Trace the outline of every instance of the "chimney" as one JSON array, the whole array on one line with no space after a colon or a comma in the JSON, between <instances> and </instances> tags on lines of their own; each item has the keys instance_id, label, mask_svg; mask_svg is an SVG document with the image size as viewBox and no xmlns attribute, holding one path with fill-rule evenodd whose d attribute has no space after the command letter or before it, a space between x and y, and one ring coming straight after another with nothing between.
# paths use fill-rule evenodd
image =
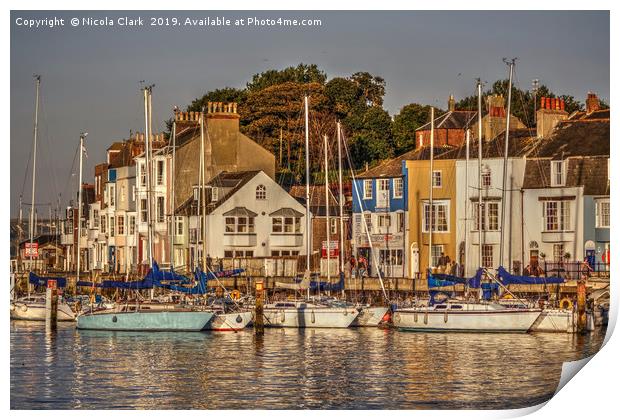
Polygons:
<instances>
[{"instance_id":1,"label":"chimney","mask_svg":"<svg viewBox=\"0 0 620 420\"><path fill-rule=\"evenodd\" d=\"M455 111L455 100L453 95L451 94L448 101L448 110L451 111Z\"/></svg>"},{"instance_id":2,"label":"chimney","mask_svg":"<svg viewBox=\"0 0 620 420\"><path fill-rule=\"evenodd\" d=\"M591 113L599 110L600 108L600 101L596 94L592 92L589 92L587 96L586 103L586 112L587 114L591 114Z\"/></svg>"},{"instance_id":3,"label":"chimney","mask_svg":"<svg viewBox=\"0 0 620 420\"><path fill-rule=\"evenodd\" d=\"M541 97L540 102L540 107L536 113L537 137L541 138L548 137L553 131L559 122L568 119L568 114L565 110L565 105L564 100L557 98Z\"/></svg>"},{"instance_id":4,"label":"chimney","mask_svg":"<svg viewBox=\"0 0 620 420\"><path fill-rule=\"evenodd\" d=\"M484 117L483 126L484 140L490 140L494 138L499 134L505 130L505 124L506 112L504 106L504 97L501 95L492 95L487 98L487 106L488 114Z\"/></svg>"}]
</instances>

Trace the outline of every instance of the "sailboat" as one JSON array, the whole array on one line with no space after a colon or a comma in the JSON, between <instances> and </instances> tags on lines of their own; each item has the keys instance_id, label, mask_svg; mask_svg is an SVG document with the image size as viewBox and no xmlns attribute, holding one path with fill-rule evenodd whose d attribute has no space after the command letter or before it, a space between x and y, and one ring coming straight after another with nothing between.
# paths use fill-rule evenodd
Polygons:
<instances>
[{"instance_id":1,"label":"sailboat","mask_svg":"<svg viewBox=\"0 0 620 420\"><path fill-rule=\"evenodd\" d=\"M431 298L428 303L416 307L399 309L395 311L393 318L393 324L401 330L412 331L436 331L443 332L454 331L477 332L514 332L527 333L541 314L540 309L526 307L520 308L512 308L486 301L472 302L461 300L455 300L445 299L439 302L435 301L435 294L431 291ZM430 172L431 184L429 188L430 217L429 240L429 272L427 276L429 287L455 284L458 278L454 277L450 279L439 279L430 272L432 265L432 253L433 211L432 184L434 141L434 108L431 106L430 159ZM483 271L479 269L475 277L469 280L463 279L467 287L482 287L481 279ZM479 145L481 145L481 84L478 80L478 97ZM509 79L512 80L512 66ZM479 164L481 161L481 153L479 152ZM467 154L469 149L467 144Z\"/></svg>"},{"instance_id":2,"label":"sailboat","mask_svg":"<svg viewBox=\"0 0 620 420\"><path fill-rule=\"evenodd\" d=\"M135 282L105 282L99 287L114 287L135 290L136 300L122 303L112 309L83 313L77 317L77 329L104 330L115 331L119 330L142 331L199 331L205 328L214 315L213 311L199 306L158 302L153 299L154 287L161 286L163 281L169 282L188 281L185 277L177 274L172 271L168 272L160 270L153 258L152 249L152 221L150 212L151 200L150 168L151 164L150 141L151 87L145 87L143 91L144 95L146 137L145 144L147 199L148 206L147 210L148 256L150 267L149 271L143 280ZM142 289L150 290L151 300L139 301L138 291Z\"/></svg>"},{"instance_id":3,"label":"sailboat","mask_svg":"<svg viewBox=\"0 0 620 420\"><path fill-rule=\"evenodd\" d=\"M321 328L348 328L359 314L358 309L347 307L338 307L321 302L317 299L310 301L310 292L312 288L310 277L311 231L310 208L310 192L309 145L308 116L308 97L304 96L305 122L305 154L306 178L306 270L300 282L291 283L277 282L275 287L291 290L308 292L305 301L280 301L267 304L262 308L266 327L281 327L304 328L308 327ZM320 295L321 282L315 280L314 287Z\"/></svg>"},{"instance_id":4,"label":"sailboat","mask_svg":"<svg viewBox=\"0 0 620 420\"><path fill-rule=\"evenodd\" d=\"M48 279L57 281L57 287L64 288L66 284L66 279L53 277L40 277L30 271L27 285L28 291L26 296L18 298L13 294L10 306L10 315L11 319L36 321L44 321L46 318L46 299L45 294L31 294L31 286L37 287L38 286L46 287ZM29 224L30 238L29 244L31 250L33 249L35 224L35 201L36 179L36 168L38 125L39 95L41 76L35 75L36 98L35 103L33 146L32 190L31 197L31 208ZM58 321L75 321L75 314L69 305L60 297L58 304L57 317Z\"/></svg>"}]
</instances>

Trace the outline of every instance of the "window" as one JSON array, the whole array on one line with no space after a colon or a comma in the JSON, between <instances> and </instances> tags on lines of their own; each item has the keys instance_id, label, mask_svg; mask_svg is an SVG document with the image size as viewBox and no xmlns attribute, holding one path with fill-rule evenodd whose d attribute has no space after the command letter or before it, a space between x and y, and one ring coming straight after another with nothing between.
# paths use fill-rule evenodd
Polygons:
<instances>
[{"instance_id":1,"label":"window","mask_svg":"<svg viewBox=\"0 0 620 420\"><path fill-rule=\"evenodd\" d=\"M610 228L610 202L608 198L604 200L600 200L596 201L596 228Z\"/></svg>"},{"instance_id":2,"label":"window","mask_svg":"<svg viewBox=\"0 0 620 420\"><path fill-rule=\"evenodd\" d=\"M110 206L115 206L115 187L114 185L110 185L110 189L109 196Z\"/></svg>"},{"instance_id":3,"label":"window","mask_svg":"<svg viewBox=\"0 0 620 420\"><path fill-rule=\"evenodd\" d=\"M301 229L301 222L299 217L272 217L272 233L300 233ZM252 229L254 229L254 221L252 217Z\"/></svg>"},{"instance_id":4,"label":"window","mask_svg":"<svg viewBox=\"0 0 620 420\"><path fill-rule=\"evenodd\" d=\"M433 188L441 188L442 186L442 172L440 171L433 171L432 178L432 184Z\"/></svg>"},{"instance_id":5,"label":"window","mask_svg":"<svg viewBox=\"0 0 620 420\"><path fill-rule=\"evenodd\" d=\"M433 211L432 216L433 228L433 232L448 232L449 220L448 222L449 208L449 201L439 201L437 202L433 202ZM423 225L423 232L428 232L429 230L431 214L430 211L430 203L424 203L423 214L424 214Z\"/></svg>"},{"instance_id":6,"label":"window","mask_svg":"<svg viewBox=\"0 0 620 420\"><path fill-rule=\"evenodd\" d=\"M363 194L363 199L367 200L372 198L372 180L364 180L364 185L363 183L364 189Z\"/></svg>"},{"instance_id":7,"label":"window","mask_svg":"<svg viewBox=\"0 0 620 420\"><path fill-rule=\"evenodd\" d=\"M164 183L164 162L163 160L159 160L157 161L156 174L156 179L157 185L163 185Z\"/></svg>"},{"instance_id":8,"label":"window","mask_svg":"<svg viewBox=\"0 0 620 420\"><path fill-rule=\"evenodd\" d=\"M117 219L117 231L119 235L124 235L125 233L125 216L118 216Z\"/></svg>"},{"instance_id":9,"label":"window","mask_svg":"<svg viewBox=\"0 0 620 420\"><path fill-rule=\"evenodd\" d=\"M432 263L432 267L437 267L439 264L439 259L444 251L444 245L440 244L442 245L432 245L431 251Z\"/></svg>"},{"instance_id":10,"label":"window","mask_svg":"<svg viewBox=\"0 0 620 420\"><path fill-rule=\"evenodd\" d=\"M217 202L219 198L219 189L216 187L212 187L211 192L211 201L213 202Z\"/></svg>"},{"instance_id":11,"label":"window","mask_svg":"<svg viewBox=\"0 0 620 420\"><path fill-rule=\"evenodd\" d=\"M253 251L251 250L225 250L224 253L224 257L227 258L235 258L233 257L240 258L252 258L253 256Z\"/></svg>"},{"instance_id":12,"label":"window","mask_svg":"<svg viewBox=\"0 0 620 420\"><path fill-rule=\"evenodd\" d=\"M493 245L483 244L482 247L482 263L483 267L488 268L492 268L494 264L493 263Z\"/></svg>"},{"instance_id":13,"label":"window","mask_svg":"<svg viewBox=\"0 0 620 420\"><path fill-rule=\"evenodd\" d=\"M379 260L380 265L402 266L403 262L403 253L402 249L380 249Z\"/></svg>"},{"instance_id":14,"label":"window","mask_svg":"<svg viewBox=\"0 0 620 420\"><path fill-rule=\"evenodd\" d=\"M489 202L487 204L488 226L488 230L493 231L499 230L499 202Z\"/></svg>"},{"instance_id":15,"label":"window","mask_svg":"<svg viewBox=\"0 0 620 420\"><path fill-rule=\"evenodd\" d=\"M256 188L256 200L266 200L266 187L263 185L258 185Z\"/></svg>"},{"instance_id":16,"label":"window","mask_svg":"<svg viewBox=\"0 0 620 420\"><path fill-rule=\"evenodd\" d=\"M182 216L175 216L175 235L178 236L182 236L184 231L183 218Z\"/></svg>"},{"instance_id":17,"label":"window","mask_svg":"<svg viewBox=\"0 0 620 420\"><path fill-rule=\"evenodd\" d=\"M400 232L404 232L405 228L405 216L404 212L397 212L396 215L396 223L397 231Z\"/></svg>"},{"instance_id":18,"label":"window","mask_svg":"<svg viewBox=\"0 0 620 420\"><path fill-rule=\"evenodd\" d=\"M140 202L141 203L140 206L141 222L147 222L148 209L147 208L147 199L141 199Z\"/></svg>"},{"instance_id":19,"label":"window","mask_svg":"<svg viewBox=\"0 0 620 420\"><path fill-rule=\"evenodd\" d=\"M196 244L197 243L198 233L198 229L196 228L191 228L189 229L190 243Z\"/></svg>"},{"instance_id":20,"label":"window","mask_svg":"<svg viewBox=\"0 0 620 420\"><path fill-rule=\"evenodd\" d=\"M564 244L562 243L555 243L557 244L553 244L553 256L554 262L562 262L565 253L564 252Z\"/></svg>"},{"instance_id":21,"label":"window","mask_svg":"<svg viewBox=\"0 0 620 420\"><path fill-rule=\"evenodd\" d=\"M565 186L565 161L551 161L551 186Z\"/></svg>"},{"instance_id":22,"label":"window","mask_svg":"<svg viewBox=\"0 0 620 420\"><path fill-rule=\"evenodd\" d=\"M225 217L225 233L254 233L254 217L249 217L242 216L238 217Z\"/></svg>"},{"instance_id":23,"label":"window","mask_svg":"<svg viewBox=\"0 0 620 420\"><path fill-rule=\"evenodd\" d=\"M378 226L380 230L384 232L389 230L391 224L391 220L390 215L381 214L377 216Z\"/></svg>"},{"instance_id":24,"label":"window","mask_svg":"<svg viewBox=\"0 0 620 420\"><path fill-rule=\"evenodd\" d=\"M103 215L102 214L100 221L101 221L100 225L101 229L101 233L106 233L106 221L107 217Z\"/></svg>"},{"instance_id":25,"label":"window","mask_svg":"<svg viewBox=\"0 0 620 420\"><path fill-rule=\"evenodd\" d=\"M544 224L543 229L547 231L563 231L570 230L570 202L566 201L545 201L543 204L543 210Z\"/></svg>"},{"instance_id":26,"label":"window","mask_svg":"<svg viewBox=\"0 0 620 420\"><path fill-rule=\"evenodd\" d=\"M489 167L485 165L482 170L481 175L481 179L482 187L485 188L489 188L491 185L491 171Z\"/></svg>"},{"instance_id":27,"label":"window","mask_svg":"<svg viewBox=\"0 0 620 420\"><path fill-rule=\"evenodd\" d=\"M99 227L99 211L95 209L93 211L93 227L94 229L98 229Z\"/></svg>"},{"instance_id":28,"label":"window","mask_svg":"<svg viewBox=\"0 0 620 420\"><path fill-rule=\"evenodd\" d=\"M124 184L120 186L122 187L121 188L120 197L121 202L125 202L126 200L126 188Z\"/></svg>"},{"instance_id":29,"label":"window","mask_svg":"<svg viewBox=\"0 0 620 420\"><path fill-rule=\"evenodd\" d=\"M499 230L499 202L492 201L494 202L483 202L481 207L482 212L481 216L482 218L482 230L496 231ZM480 219L479 216L480 207L477 203L472 206L472 218L474 222L474 230L479 230Z\"/></svg>"},{"instance_id":30,"label":"window","mask_svg":"<svg viewBox=\"0 0 620 420\"><path fill-rule=\"evenodd\" d=\"M393 181L393 194L394 198L402 198L403 196L403 179L401 178L394 178Z\"/></svg>"},{"instance_id":31,"label":"window","mask_svg":"<svg viewBox=\"0 0 620 420\"><path fill-rule=\"evenodd\" d=\"M372 231L372 214L368 212L364 214L365 228L368 233L371 233Z\"/></svg>"},{"instance_id":32,"label":"window","mask_svg":"<svg viewBox=\"0 0 620 420\"><path fill-rule=\"evenodd\" d=\"M115 236L115 228L114 217L110 217L109 221L110 221L109 227L110 231L110 236Z\"/></svg>"},{"instance_id":33,"label":"window","mask_svg":"<svg viewBox=\"0 0 620 420\"><path fill-rule=\"evenodd\" d=\"M135 231L136 217L132 215L133 216L129 216L129 235L134 235L135 233Z\"/></svg>"},{"instance_id":34,"label":"window","mask_svg":"<svg viewBox=\"0 0 620 420\"><path fill-rule=\"evenodd\" d=\"M165 217L164 198L163 196L159 196L158 198L157 196L157 222L164 222Z\"/></svg>"},{"instance_id":35,"label":"window","mask_svg":"<svg viewBox=\"0 0 620 420\"><path fill-rule=\"evenodd\" d=\"M338 233L337 226L338 220L336 219L330 219L330 234L334 234L334 235Z\"/></svg>"},{"instance_id":36,"label":"window","mask_svg":"<svg viewBox=\"0 0 620 420\"><path fill-rule=\"evenodd\" d=\"M145 187L146 185L146 172L145 165L146 164L142 163L140 165L140 186Z\"/></svg>"}]
</instances>

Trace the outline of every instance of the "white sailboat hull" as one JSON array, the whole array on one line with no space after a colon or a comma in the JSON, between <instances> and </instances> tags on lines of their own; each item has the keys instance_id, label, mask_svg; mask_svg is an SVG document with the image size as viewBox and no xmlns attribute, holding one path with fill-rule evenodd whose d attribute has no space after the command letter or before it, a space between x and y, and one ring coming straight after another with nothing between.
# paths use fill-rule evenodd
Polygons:
<instances>
[{"instance_id":1,"label":"white sailboat hull","mask_svg":"<svg viewBox=\"0 0 620 420\"><path fill-rule=\"evenodd\" d=\"M534 323L530 329L531 332L551 332L570 333L575 331L575 323L576 319L572 310L556 309L544 309Z\"/></svg>"},{"instance_id":2,"label":"white sailboat hull","mask_svg":"<svg viewBox=\"0 0 620 420\"><path fill-rule=\"evenodd\" d=\"M46 321L46 307L45 303L34 303L12 302L10 309L10 319L34 321ZM76 321L76 315L66 303L59 302L57 310L57 321Z\"/></svg>"},{"instance_id":3,"label":"white sailboat hull","mask_svg":"<svg viewBox=\"0 0 620 420\"><path fill-rule=\"evenodd\" d=\"M460 311L428 310L424 308L414 308L394 311L393 324L401 330L416 331L435 331L444 332L451 331L474 332L518 332L523 333L527 332L538 318L541 312L540 310L532 309L514 310L510 309L502 310L480 310L472 311L464 310Z\"/></svg>"},{"instance_id":4,"label":"white sailboat hull","mask_svg":"<svg viewBox=\"0 0 620 420\"><path fill-rule=\"evenodd\" d=\"M77 317L77 329L99 330L118 331L200 331L204 329L214 315L211 311L167 311L163 311L143 312L144 311L129 312L105 311L88 314L83 314Z\"/></svg>"},{"instance_id":5,"label":"white sailboat hull","mask_svg":"<svg viewBox=\"0 0 620 420\"><path fill-rule=\"evenodd\" d=\"M252 321L252 312L247 311L245 312L238 312L215 314L214 316L205 328L205 330L222 331L238 331L247 327Z\"/></svg>"},{"instance_id":6,"label":"white sailboat hull","mask_svg":"<svg viewBox=\"0 0 620 420\"><path fill-rule=\"evenodd\" d=\"M285 308L264 308L263 313L265 327L314 328L345 328L349 327L358 315L358 311L353 308L308 307L289 307Z\"/></svg>"},{"instance_id":7,"label":"white sailboat hull","mask_svg":"<svg viewBox=\"0 0 620 420\"><path fill-rule=\"evenodd\" d=\"M359 311L359 315L355 319L351 325L353 327L378 326L389 309L388 307L362 307Z\"/></svg>"}]
</instances>

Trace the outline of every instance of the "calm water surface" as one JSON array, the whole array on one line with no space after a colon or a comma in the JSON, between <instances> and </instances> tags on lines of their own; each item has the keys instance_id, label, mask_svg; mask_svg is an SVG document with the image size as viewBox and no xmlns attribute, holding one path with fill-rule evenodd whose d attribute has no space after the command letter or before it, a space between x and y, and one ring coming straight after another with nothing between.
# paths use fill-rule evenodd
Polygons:
<instances>
[{"instance_id":1,"label":"calm water surface","mask_svg":"<svg viewBox=\"0 0 620 420\"><path fill-rule=\"evenodd\" d=\"M255 336L252 329L237 333L151 333L78 331L73 324L61 323L56 333L46 333L44 323L11 321L11 409L271 409L325 408L338 409L393 409L518 408L541 403L553 395L561 374L561 362L587 357L598 350L604 337L603 331L582 336L570 334L455 334L409 333L373 328L327 330L267 329L263 338Z\"/></svg>"}]
</instances>

